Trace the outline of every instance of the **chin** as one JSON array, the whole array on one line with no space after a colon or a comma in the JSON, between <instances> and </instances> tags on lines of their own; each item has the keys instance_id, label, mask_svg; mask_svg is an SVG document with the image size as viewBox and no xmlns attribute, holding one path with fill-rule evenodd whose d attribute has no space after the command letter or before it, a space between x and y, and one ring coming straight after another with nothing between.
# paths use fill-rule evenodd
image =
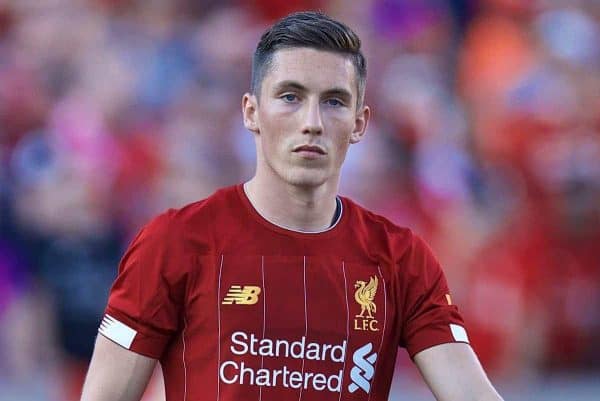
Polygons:
<instances>
[{"instance_id":1,"label":"chin","mask_svg":"<svg viewBox=\"0 0 600 401\"><path fill-rule=\"evenodd\" d=\"M328 181L329 177L325 171L313 169L300 169L292 168L285 172L282 176L285 181L289 184L296 186L303 187L316 187L320 186L324 184Z\"/></svg>"}]
</instances>

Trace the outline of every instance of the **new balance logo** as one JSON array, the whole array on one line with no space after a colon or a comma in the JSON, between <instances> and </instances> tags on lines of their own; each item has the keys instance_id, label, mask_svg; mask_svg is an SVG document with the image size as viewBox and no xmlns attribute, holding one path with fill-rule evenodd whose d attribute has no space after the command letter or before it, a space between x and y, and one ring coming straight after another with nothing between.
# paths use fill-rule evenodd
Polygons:
<instances>
[{"instance_id":1,"label":"new balance logo","mask_svg":"<svg viewBox=\"0 0 600 401\"><path fill-rule=\"evenodd\" d=\"M246 286L242 287L237 285L232 285L229 290L222 303L222 304L227 305L233 304L244 305L252 305L257 303L261 292L261 288L256 286Z\"/></svg>"},{"instance_id":2,"label":"new balance logo","mask_svg":"<svg viewBox=\"0 0 600 401\"><path fill-rule=\"evenodd\" d=\"M351 370L350 374L352 382L348 387L348 389L352 394L360 388L368 394L370 391L371 380L375 372L374 365L377 358L377 353L373 353L367 357L367 355L371 352L373 347L371 343L368 343L354 352L353 357L353 361L355 365Z\"/></svg>"}]
</instances>

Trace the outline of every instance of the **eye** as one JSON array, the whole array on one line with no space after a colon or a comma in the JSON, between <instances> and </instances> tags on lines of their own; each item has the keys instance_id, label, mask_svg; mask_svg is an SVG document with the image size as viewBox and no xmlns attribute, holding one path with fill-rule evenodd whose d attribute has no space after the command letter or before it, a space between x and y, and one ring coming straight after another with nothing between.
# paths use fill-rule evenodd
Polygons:
<instances>
[{"instance_id":1,"label":"eye","mask_svg":"<svg viewBox=\"0 0 600 401\"><path fill-rule=\"evenodd\" d=\"M327 99L325 102L327 105L335 107L339 107L344 106L344 103L338 99L334 98L329 98L331 99Z\"/></svg>"},{"instance_id":2,"label":"eye","mask_svg":"<svg viewBox=\"0 0 600 401\"><path fill-rule=\"evenodd\" d=\"M295 94L291 93L289 93L282 95L280 98L286 102L289 103L293 103L297 101L298 99L298 98Z\"/></svg>"}]
</instances>

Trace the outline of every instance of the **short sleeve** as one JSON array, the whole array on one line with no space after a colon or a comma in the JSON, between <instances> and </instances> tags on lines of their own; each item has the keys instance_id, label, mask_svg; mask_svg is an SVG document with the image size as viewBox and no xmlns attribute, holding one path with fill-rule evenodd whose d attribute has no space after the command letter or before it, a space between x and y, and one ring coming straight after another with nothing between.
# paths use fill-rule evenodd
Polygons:
<instances>
[{"instance_id":1,"label":"short sleeve","mask_svg":"<svg viewBox=\"0 0 600 401\"><path fill-rule=\"evenodd\" d=\"M143 228L130 245L120 263L117 276L110 291L107 308L99 330L101 334L120 345L135 352L152 358L159 359L173 335L179 330L187 280L186 263L171 211L156 218Z\"/></svg>"},{"instance_id":2,"label":"short sleeve","mask_svg":"<svg viewBox=\"0 0 600 401\"><path fill-rule=\"evenodd\" d=\"M456 305L452 303L446 279L441 267L429 248L419 236L413 235L409 247L402 258L400 270L403 274L401 287L402 291L403 313L401 337L401 346L405 346L411 358L420 351L439 344L455 342L468 342L463 320Z\"/></svg>"}]
</instances>

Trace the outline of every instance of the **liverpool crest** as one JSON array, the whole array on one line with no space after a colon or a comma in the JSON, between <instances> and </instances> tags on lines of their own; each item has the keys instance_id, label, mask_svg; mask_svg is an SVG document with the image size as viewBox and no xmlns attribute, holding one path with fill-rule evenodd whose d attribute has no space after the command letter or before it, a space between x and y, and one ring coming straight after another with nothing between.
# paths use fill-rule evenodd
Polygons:
<instances>
[{"instance_id":1,"label":"liverpool crest","mask_svg":"<svg viewBox=\"0 0 600 401\"><path fill-rule=\"evenodd\" d=\"M355 284L356 291L354 296L356 301L361 308L360 313L355 315L354 324L354 330L361 330L378 331L377 325L377 321L374 316L377 310L376 304L374 301L378 286L378 279L376 275L370 278L368 284L366 281L358 280Z\"/></svg>"}]
</instances>

